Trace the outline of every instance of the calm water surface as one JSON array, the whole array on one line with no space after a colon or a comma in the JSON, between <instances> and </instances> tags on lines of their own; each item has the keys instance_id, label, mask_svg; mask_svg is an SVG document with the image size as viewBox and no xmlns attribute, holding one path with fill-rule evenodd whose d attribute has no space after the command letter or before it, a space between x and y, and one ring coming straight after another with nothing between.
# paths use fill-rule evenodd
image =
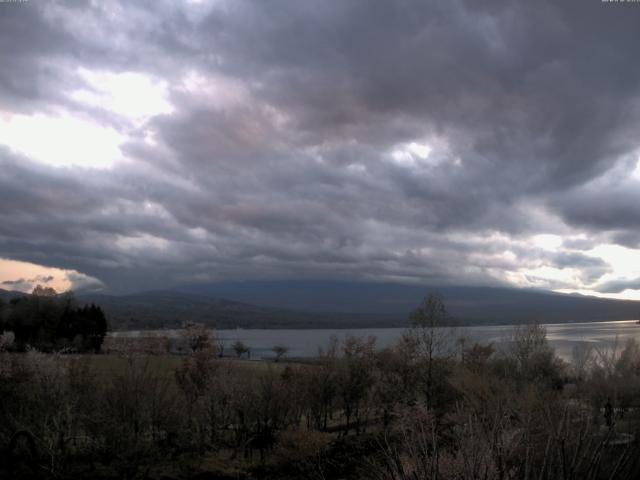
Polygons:
<instances>
[{"instance_id":1,"label":"calm water surface","mask_svg":"<svg viewBox=\"0 0 640 480\"><path fill-rule=\"evenodd\" d=\"M317 355L319 348L327 345L330 339L334 335L341 339L348 335L363 336L376 336L378 348L390 347L406 330L402 328L366 328L362 329L284 329L280 330L252 329L216 330L216 336L224 340L226 348L230 350L230 344L237 340L241 340L251 348L253 358L264 358L273 356L271 349L276 344L289 346L289 357L309 357ZM547 324L547 337L551 346L556 349L556 354L570 361L574 347L585 344L600 349L610 348L616 345L623 346L627 339L634 338L640 340L640 325L635 320L623 321L562 324ZM487 343L494 342L498 348L506 342L515 327L508 325L482 326L461 327L456 330L457 335L463 335L471 342ZM180 330L148 330L144 331L113 332L109 334L115 337L180 336Z\"/></svg>"}]
</instances>

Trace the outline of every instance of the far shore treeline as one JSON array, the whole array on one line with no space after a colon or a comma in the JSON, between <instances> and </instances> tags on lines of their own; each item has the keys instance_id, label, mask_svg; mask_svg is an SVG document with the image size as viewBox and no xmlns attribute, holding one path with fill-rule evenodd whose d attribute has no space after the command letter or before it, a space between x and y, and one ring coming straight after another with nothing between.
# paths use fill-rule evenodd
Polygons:
<instances>
[{"instance_id":1,"label":"far shore treeline","mask_svg":"<svg viewBox=\"0 0 640 480\"><path fill-rule=\"evenodd\" d=\"M93 304L80 306L72 293L58 294L54 289L38 285L30 295L16 296L7 301L0 298L0 332L12 332L11 348L16 351L23 351L30 347L43 352L61 351L90 352L99 352L108 328L106 317L101 308Z\"/></svg>"}]
</instances>

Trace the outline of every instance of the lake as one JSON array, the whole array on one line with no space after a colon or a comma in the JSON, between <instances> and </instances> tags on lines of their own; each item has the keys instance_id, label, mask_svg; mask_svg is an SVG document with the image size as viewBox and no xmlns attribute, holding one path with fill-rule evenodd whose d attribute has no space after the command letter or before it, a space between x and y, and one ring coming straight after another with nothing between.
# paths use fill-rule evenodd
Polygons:
<instances>
[{"instance_id":1,"label":"lake","mask_svg":"<svg viewBox=\"0 0 640 480\"><path fill-rule=\"evenodd\" d=\"M361 329L248 329L216 330L216 337L224 339L226 354L230 354L230 345L237 340L241 340L250 347L253 359L273 357L271 349L274 345L285 345L289 348L288 357L311 357L317 355L319 347L326 346L333 335L341 339L348 335L361 336L376 336L379 349L392 345L407 330L402 328L366 328ZM558 355L566 360L571 360L574 347L585 344L598 349L612 348L616 344L621 347L630 338L640 339L640 327L635 320L621 321L561 324L546 324L548 342L556 351ZM464 335L469 342L488 343L493 342L499 348L507 341L515 326L499 325L497 326L480 326L458 327L456 331L457 335ZM108 333L114 337L143 337L166 336L172 338L180 336L182 330L146 330L144 331L121 331Z\"/></svg>"}]
</instances>

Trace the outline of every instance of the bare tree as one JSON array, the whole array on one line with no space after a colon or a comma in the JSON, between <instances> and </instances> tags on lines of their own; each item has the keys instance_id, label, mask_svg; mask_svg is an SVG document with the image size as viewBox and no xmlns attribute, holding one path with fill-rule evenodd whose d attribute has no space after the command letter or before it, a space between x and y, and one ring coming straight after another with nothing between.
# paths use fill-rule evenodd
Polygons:
<instances>
[{"instance_id":1,"label":"bare tree","mask_svg":"<svg viewBox=\"0 0 640 480\"><path fill-rule=\"evenodd\" d=\"M564 367L562 361L556 356L554 350L548 345L546 327L537 323L531 323L516 326L512 334L507 353L507 376L517 380L520 384L543 380L555 384L561 382L561 374Z\"/></svg>"},{"instance_id":2,"label":"bare tree","mask_svg":"<svg viewBox=\"0 0 640 480\"><path fill-rule=\"evenodd\" d=\"M250 350L248 346L243 342L240 340L235 341L231 346L238 358L241 358L245 353L249 354Z\"/></svg>"},{"instance_id":3,"label":"bare tree","mask_svg":"<svg viewBox=\"0 0 640 480\"><path fill-rule=\"evenodd\" d=\"M356 433L360 433L363 420L367 417L370 404L370 398L374 381L375 349L376 337L363 338L352 336L347 336L342 344L343 354L339 378L339 385L343 408L346 421L345 434L349 432L351 425L351 419L355 420L355 427Z\"/></svg>"},{"instance_id":4,"label":"bare tree","mask_svg":"<svg viewBox=\"0 0 640 480\"><path fill-rule=\"evenodd\" d=\"M273 351L276 357L276 362L280 361L288 352L289 348L288 346L281 344L277 344L272 347L272 351Z\"/></svg>"},{"instance_id":5,"label":"bare tree","mask_svg":"<svg viewBox=\"0 0 640 480\"><path fill-rule=\"evenodd\" d=\"M2 334L0 334L0 352L6 350L10 349L11 347L14 343L15 339L15 334L11 331L7 331L9 332L2 332Z\"/></svg>"},{"instance_id":6,"label":"bare tree","mask_svg":"<svg viewBox=\"0 0 640 480\"><path fill-rule=\"evenodd\" d=\"M424 393L428 404L433 403L437 364L439 360L448 360L456 357L456 333L453 320L447 312L443 299L439 295L431 294L424 299L420 305L411 315L412 326L408 334L415 340L417 347L417 353L425 364Z\"/></svg>"},{"instance_id":7,"label":"bare tree","mask_svg":"<svg viewBox=\"0 0 640 480\"><path fill-rule=\"evenodd\" d=\"M205 349L209 349L213 347L213 339L214 337L211 331L206 325L197 323L188 323L182 331L182 336L187 347L192 352L193 352Z\"/></svg>"}]
</instances>

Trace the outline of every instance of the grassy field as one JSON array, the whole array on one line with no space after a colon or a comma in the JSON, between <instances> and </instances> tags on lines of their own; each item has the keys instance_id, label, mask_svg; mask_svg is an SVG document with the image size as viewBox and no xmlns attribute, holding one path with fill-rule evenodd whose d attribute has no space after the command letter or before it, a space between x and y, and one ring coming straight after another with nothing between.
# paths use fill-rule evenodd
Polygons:
<instances>
[{"instance_id":1,"label":"grassy field","mask_svg":"<svg viewBox=\"0 0 640 480\"><path fill-rule=\"evenodd\" d=\"M88 364L92 372L101 377L106 378L123 373L132 357L113 353L105 354L62 355L58 357L60 361L69 361L73 360ZM262 360L249 360L226 357L216 360L221 366L228 365L233 366L235 371L238 375L254 376L258 374L272 372L281 372L290 362L283 361L277 362ZM143 359L149 372L156 377L175 378L175 371L180 368L187 357L183 355L169 354L145 355Z\"/></svg>"}]
</instances>

